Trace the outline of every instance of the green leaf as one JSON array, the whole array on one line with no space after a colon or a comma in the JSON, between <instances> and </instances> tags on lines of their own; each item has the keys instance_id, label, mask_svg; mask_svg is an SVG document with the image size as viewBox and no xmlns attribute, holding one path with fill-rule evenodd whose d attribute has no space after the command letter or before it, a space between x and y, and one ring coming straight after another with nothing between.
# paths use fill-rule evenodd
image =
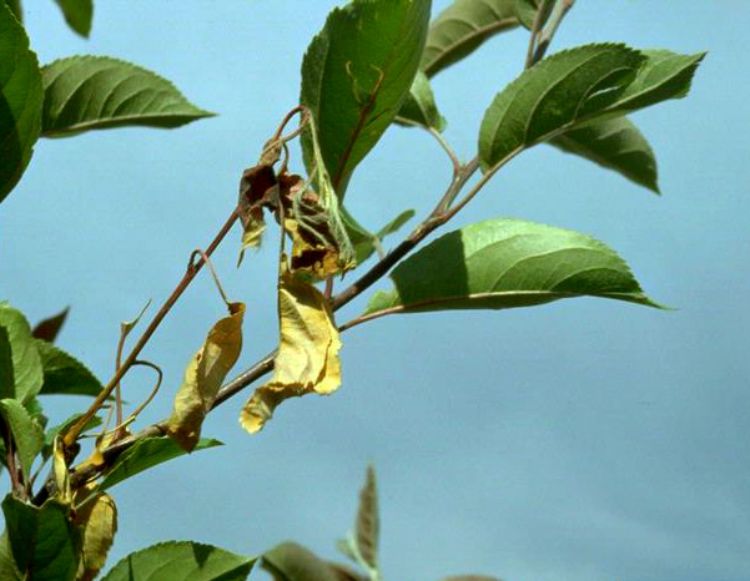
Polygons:
<instances>
[{"instance_id":1,"label":"green leaf","mask_svg":"<svg viewBox=\"0 0 750 581\"><path fill-rule=\"evenodd\" d=\"M0 326L0 398L11 397L15 396L15 383L13 369L12 351L8 332L5 327Z\"/></svg>"},{"instance_id":2,"label":"green leaf","mask_svg":"<svg viewBox=\"0 0 750 581\"><path fill-rule=\"evenodd\" d=\"M33 328L32 335L36 338L52 343L54 342L66 320L69 311L69 307L67 307L58 314L41 321Z\"/></svg>"},{"instance_id":3,"label":"green leaf","mask_svg":"<svg viewBox=\"0 0 750 581\"><path fill-rule=\"evenodd\" d=\"M528 29L531 29L540 9L544 11L540 23L540 29L545 25L550 16L555 5L555 0L515 0L517 17L521 25Z\"/></svg>"},{"instance_id":4,"label":"green leaf","mask_svg":"<svg viewBox=\"0 0 750 581\"><path fill-rule=\"evenodd\" d=\"M93 14L93 0L55 0L60 8L69 27L78 34L84 37L88 37L91 29Z\"/></svg>"},{"instance_id":5,"label":"green leaf","mask_svg":"<svg viewBox=\"0 0 750 581\"><path fill-rule=\"evenodd\" d=\"M14 561L7 533L7 531L0 536L0 579L7 581L24 581L24 580Z\"/></svg>"},{"instance_id":6,"label":"green leaf","mask_svg":"<svg viewBox=\"0 0 750 581\"><path fill-rule=\"evenodd\" d=\"M186 454L186 453L175 441L168 437L152 437L139 440L119 456L113 466L105 475L99 490L106 490L127 479L155 466ZM200 439L193 452L223 445L220 441L213 439Z\"/></svg>"},{"instance_id":7,"label":"green leaf","mask_svg":"<svg viewBox=\"0 0 750 581\"><path fill-rule=\"evenodd\" d=\"M436 18L430 26L426 44L421 63L421 69L430 77L473 52L485 41L496 34L516 28L519 24L516 12L515 0L456 0Z\"/></svg>"},{"instance_id":8,"label":"green leaf","mask_svg":"<svg viewBox=\"0 0 750 581\"><path fill-rule=\"evenodd\" d=\"M28 482L32 465L34 460L41 450L44 443L44 430L32 417L21 403L13 399L1 399L0 404L0 415L10 429L25 479Z\"/></svg>"},{"instance_id":9,"label":"green leaf","mask_svg":"<svg viewBox=\"0 0 750 581\"><path fill-rule=\"evenodd\" d=\"M354 248L356 263L360 264L367 260L375 251L385 237L396 232L415 215L415 211L412 209L404 211L384 226L375 234L371 233L358 223L354 217L344 208L342 210L342 218L349 237Z\"/></svg>"},{"instance_id":10,"label":"green leaf","mask_svg":"<svg viewBox=\"0 0 750 581\"><path fill-rule=\"evenodd\" d=\"M79 536L69 519L69 508L56 500L52 499L44 503L41 508L27 504L9 495L3 501L2 506L5 517L8 536L13 556L18 569L30 579L37 581L72 581L75 577L78 561Z\"/></svg>"},{"instance_id":11,"label":"green leaf","mask_svg":"<svg viewBox=\"0 0 750 581\"><path fill-rule=\"evenodd\" d=\"M11 392L7 383L3 383L0 397L16 399L24 403L34 397L41 390L43 377L41 360L28 323L23 314L6 303L0 303L0 327L5 327L10 345L12 354L14 386Z\"/></svg>"},{"instance_id":12,"label":"green leaf","mask_svg":"<svg viewBox=\"0 0 750 581\"><path fill-rule=\"evenodd\" d=\"M689 87L692 76L703 55L684 56L665 52L640 52L618 44L592 44L557 53L541 61L526 71L497 95L485 114L480 131L479 150L483 170L487 172L495 169L524 149L540 142L548 140L588 122L619 115L666 99L684 96Z\"/></svg>"},{"instance_id":13,"label":"green leaf","mask_svg":"<svg viewBox=\"0 0 750 581\"><path fill-rule=\"evenodd\" d=\"M19 23L23 23L23 12L21 2L21 0L5 0L5 3L19 22Z\"/></svg>"},{"instance_id":14,"label":"green leaf","mask_svg":"<svg viewBox=\"0 0 750 581\"><path fill-rule=\"evenodd\" d=\"M284 542L262 556L261 566L272 575L274 581L341 581L338 573L327 563L302 546L292 542Z\"/></svg>"},{"instance_id":15,"label":"green leaf","mask_svg":"<svg viewBox=\"0 0 750 581\"><path fill-rule=\"evenodd\" d=\"M241 556L210 545L186 541L171 541L154 545L126 556L112 568L102 581L157 581L178 580L203 581L245 581L252 568L256 558Z\"/></svg>"},{"instance_id":16,"label":"green leaf","mask_svg":"<svg viewBox=\"0 0 750 581\"><path fill-rule=\"evenodd\" d=\"M320 144L325 164L337 194L342 198L351 173L372 148L393 120L407 95L417 70L427 31L431 2L427 0L355 0L349 4L330 13L323 29L312 41L304 57L302 71L301 103L311 110L319 135ZM311 175L314 163L311 139L302 140L305 162Z\"/></svg>"},{"instance_id":17,"label":"green leaf","mask_svg":"<svg viewBox=\"0 0 750 581\"><path fill-rule=\"evenodd\" d=\"M41 124L41 111L43 98L41 77L36 55L29 48L29 40L22 26L6 3L0 3L0 85L0 165L0 203L19 181L31 158L34 144L39 136Z\"/></svg>"},{"instance_id":18,"label":"green leaf","mask_svg":"<svg viewBox=\"0 0 750 581\"><path fill-rule=\"evenodd\" d=\"M354 537L358 554L366 565L372 570L378 571L379 520L378 501L376 479L374 467L370 465L367 469L365 484L360 492L360 498L354 533Z\"/></svg>"},{"instance_id":19,"label":"green leaf","mask_svg":"<svg viewBox=\"0 0 750 581\"><path fill-rule=\"evenodd\" d=\"M551 140L550 144L566 152L578 155L596 163L601 166L615 171L634 182L658 193L657 172L657 164L653 151L648 142L635 125L625 117L600 120L582 125Z\"/></svg>"},{"instance_id":20,"label":"green leaf","mask_svg":"<svg viewBox=\"0 0 750 581\"><path fill-rule=\"evenodd\" d=\"M396 287L392 291L375 293L366 310L368 318L396 312L417 312L454 309L499 309L539 305L560 299L590 296L620 300L657 307L643 292L627 265L616 253L599 241L577 232L514 219L498 218L473 224L442 236L398 265L391 275Z\"/></svg>"},{"instance_id":21,"label":"green leaf","mask_svg":"<svg viewBox=\"0 0 750 581\"><path fill-rule=\"evenodd\" d=\"M70 395L82 395L96 397L103 388L102 384L85 365L64 351L48 342L36 339L35 344L40 355L44 373L44 381L40 394L45 395L55 394Z\"/></svg>"},{"instance_id":22,"label":"green leaf","mask_svg":"<svg viewBox=\"0 0 750 581\"><path fill-rule=\"evenodd\" d=\"M445 131L446 121L439 112L437 108L431 86L427 77L423 72L418 71L407 97L394 121L405 126L420 125L427 128L433 128L440 132Z\"/></svg>"},{"instance_id":23,"label":"green leaf","mask_svg":"<svg viewBox=\"0 0 750 581\"><path fill-rule=\"evenodd\" d=\"M150 71L125 61L99 56L75 56L56 61L44 67L42 71L45 92L42 125L42 135L46 137L59 137L72 135L89 130L128 126L145 126L163 128L174 128L214 114L198 108L186 100L172 83Z\"/></svg>"}]
</instances>

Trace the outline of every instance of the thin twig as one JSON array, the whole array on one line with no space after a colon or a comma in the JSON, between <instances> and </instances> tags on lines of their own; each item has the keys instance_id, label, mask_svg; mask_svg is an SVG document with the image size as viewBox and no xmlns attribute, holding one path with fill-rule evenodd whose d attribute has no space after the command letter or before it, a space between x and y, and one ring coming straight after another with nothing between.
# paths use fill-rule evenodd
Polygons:
<instances>
[{"instance_id":1,"label":"thin twig","mask_svg":"<svg viewBox=\"0 0 750 581\"><path fill-rule=\"evenodd\" d=\"M525 68L529 68L536 62L535 57L537 44L537 40L541 32L542 27L544 23L544 12L543 8L544 0L542 0L536 14L531 28L525 64Z\"/></svg>"},{"instance_id":2,"label":"thin twig","mask_svg":"<svg viewBox=\"0 0 750 581\"><path fill-rule=\"evenodd\" d=\"M533 57L532 64L538 62L543 58L559 27L569 10L573 7L575 0L558 0L553 13L548 24L539 39Z\"/></svg>"}]
</instances>

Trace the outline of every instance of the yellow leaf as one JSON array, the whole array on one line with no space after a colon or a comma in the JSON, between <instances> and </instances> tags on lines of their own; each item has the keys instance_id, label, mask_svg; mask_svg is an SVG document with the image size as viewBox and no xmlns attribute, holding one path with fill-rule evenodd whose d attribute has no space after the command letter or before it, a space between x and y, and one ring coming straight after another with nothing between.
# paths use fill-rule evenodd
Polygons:
<instances>
[{"instance_id":1,"label":"yellow leaf","mask_svg":"<svg viewBox=\"0 0 750 581\"><path fill-rule=\"evenodd\" d=\"M70 478L61 436L56 436L53 443L53 477L56 489L55 497L65 504L69 504L72 500L72 495L70 482Z\"/></svg>"},{"instance_id":2,"label":"yellow leaf","mask_svg":"<svg viewBox=\"0 0 750 581\"><path fill-rule=\"evenodd\" d=\"M112 545L117 528L117 510L113 498L106 493L95 493L90 488L81 490L79 494L86 493L95 495L86 499L81 507L77 507L74 520L81 533L81 556L76 581L92 581L103 567L109 550Z\"/></svg>"},{"instance_id":3,"label":"yellow leaf","mask_svg":"<svg viewBox=\"0 0 750 581\"><path fill-rule=\"evenodd\" d=\"M285 228L292 238L293 242L291 260L293 270L308 271L319 279L324 279L328 276L332 276L346 269L349 265L342 265L338 250L335 243L328 242L325 237L306 234L300 227L300 223L293 219L286 219Z\"/></svg>"},{"instance_id":4,"label":"yellow leaf","mask_svg":"<svg viewBox=\"0 0 750 581\"><path fill-rule=\"evenodd\" d=\"M258 432L271 417L274 410L283 400L311 393L326 395L336 390L341 383L339 353L342 344L326 299L313 285L299 280L285 270L280 278L279 293L280 345L275 361L274 375L269 382L256 390L241 412L240 423L250 433Z\"/></svg>"},{"instance_id":5,"label":"yellow leaf","mask_svg":"<svg viewBox=\"0 0 750 581\"><path fill-rule=\"evenodd\" d=\"M191 360L186 369L183 382L174 400L173 411L167 425L167 432L182 448L189 452L194 448L200 437L201 426L206 414L211 407L224 379L239 357L242 344L242 333L241 329L245 308L244 303L229 303L230 315L218 321L209 332L204 344Z\"/></svg>"}]
</instances>

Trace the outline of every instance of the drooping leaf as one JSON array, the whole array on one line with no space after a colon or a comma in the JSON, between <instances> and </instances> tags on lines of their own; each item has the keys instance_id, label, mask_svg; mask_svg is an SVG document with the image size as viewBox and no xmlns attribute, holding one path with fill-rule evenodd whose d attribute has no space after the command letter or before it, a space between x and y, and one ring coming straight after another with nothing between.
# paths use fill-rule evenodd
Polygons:
<instances>
[{"instance_id":1,"label":"drooping leaf","mask_svg":"<svg viewBox=\"0 0 750 581\"><path fill-rule=\"evenodd\" d=\"M34 144L39 136L41 124L41 113L43 97L41 76L36 55L29 48L29 41L25 31L9 6L3 2L0 6L0 84L0 164L0 203L19 181L31 158Z\"/></svg>"},{"instance_id":2,"label":"drooping leaf","mask_svg":"<svg viewBox=\"0 0 750 581\"><path fill-rule=\"evenodd\" d=\"M355 0L349 4L330 13L323 29L313 40L306 52L302 67L301 103L311 110L319 135L320 145L327 170L337 194L342 198L351 173L371 149L393 120L408 92L418 67L427 32L431 0L391 0L387 1ZM313 164L312 145L309 139L303 139L303 146L308 172L312 173Z\"/></svg>"},{"instance_id":3,"label":"drooping leaf","mask_svg":"<svg viewBox=\"0 0 750 581\"><path fill-rule=\"evenodd\" d=\"M235 554L213 546L187 541L173 541L154 545L130 554L117 563L101 581L156 581L169 580L212 581L245 581L251 570L256 559Z\"/></svg>"},{"instance_id":4,"label":"drooping leaf","mask_svg":"<svg viewBox=\"0 0 750 581\"><path fill-rule=\"evenodd\" d=\"M479 150L483 171L488 171L503 163L525 148L550 139L586 123L619 115L666 99L684 96L689 88L691 78L703 55L684 56L666 52L640 52L618 44L593 44L557 53L541 61L526 71L497 95L485 114L480 131Z\"/></svg>"},{"instance_id":5,"label":"drooping leaf","mask_svg":"<svg viewBox=\"0 0 750 581\"><path fill-rule=\"evenodd\" d=\"M540 11L542 12L539 24L540 29L545 25L551 14L555 4L555 0L515 0L517 17L521 25L528 29L531 29Z\"/></svg>"},{"instance_id":6,"label":"drooping leaf","mask_svg":"<svg viewBox=\"0 0 750 581\"><path fill-rule=\"evenodd\" d=\"M43 68L44 100L42 134L47 137L59 137L72 135L89 130L128 126L144 126L164 128L173 128L214 114L198 108L186 100L172 83L152 72L128 62L102 56L75 56L58 60Z\"/></svg>"},{"instance_id":7,"label":"drooping leaf","mask_svg":"<svg viewBox=\"0 0 750 581\"><path fill-rule=\"evenodd\" d=\"M444 235L398 265L391 276L396 286L392 291L375 293L366 311L371 317L394 312L411 312L453 309L499 309L539 305L560 299L587 296L615 299L650 306L658 306L645 295L627 265L615 252L599 241L580 233L521 220L498 218L477 223Z\"/></svg>"},{"instance_id":8,"label":"drooping leaf","mask_svg":"<svg viewBox=\"0 0 750 581\"><path fill-rule=\"evenodd\" d=\"M32 333L33 337L53 344L59 333L67 318L69 311L69 307L67 307L58 314L41 321L33 328Z\"/></svg>"},{"instance_id":9,"label":"drooping leaf","mask_svg":"<svg viewBox=\"0 0 750 581\"><path fill-rule=\"evenodd\" d=\"M113 498L107 494L84 489L84 495L93 494L93 498L88 498L82 506L77 506L73 523L79 528L81 536L81 554L76 581L92 581L103 567L117 531L117 509Z\"/></svg>"},{"instance_id":10,"label":"drooping leaf","mask_svg":"<svg viewBox=\"0 0 750 581\"><path fill-rule=\"evenodd\" d=\"M286 399L312 393L328 395L340 386L340 363L338 353L342 344L329 305L322 293L311 284L295 278L293 274L284 270L279 283L278 304L280 327L280 343L274 366L274 375L269 382L257 389L245 405L240 416L240 424L250 433L258 432L272 416L275 408Z\"/></svg>"},{"instance_id":11,"label":"drooping leaf","mask_svg":"<svg viewBox=\"0 0 750 581\"><path fill-rule=\"evenodd\" d=\"M367 260L378 248L385 237L396 232L416 214L412 208L401 213L388 223L381 228L376 234L370 232L362 226L344 208L342 212L342 216L350 239L354 248L356 263L360 264Z\"/></svg>"},{"instance_id":12,"label":"drooping leaf","mask_svg":"<svg viewBox=\"0 0 750 581\"><path fill-rule=\"evenodd\" d=\"M69 507L54 499L49 500L43 504L41 508L25 503L8 494L4 500L2 506L6 522L6 530L14 559L20 572L35 581L72 581L75 577L78 565L77 550L79 546L78 532L69 519Z\"/></svg>"},{"instance_id":13,"label":"drooping leaf","mask_svg":"<svg viewBox=\"0 0 750 581\"><path fill-rule=\"evenodd\" d=\"M11 431L22 470L26 481L28 480L33 462L41 450L44 443L44 434L42 426L34 420L26 409L17 399L1 399L0 404L0 415Z\"/></svg>"},{"instance_id":14,"label":"drooping leaf","mask_svg":"<svg viewBox=\"0 0 750 581\"><path fill-rule=\"evenodd\" d=\"M186 454L185 450L169 437L151 437L139 440L118 456L111 469L106 472L99 488L103 491L111 488L121 482L155 466ZM199 439L192 451L198 451L222 445L217 439Z\"/></svg>"},{"instance_id":15,"label":"drooping leaf","mask_svg":"<svg viewBox=\"0 0 750 581\"><path fill-rule=\"evenodd\" d=\"M60 8L67 23L71 29L81 36L88 37L90 33L93 16L93 0L55 0Z\"/></svg>"},{"instance_id":16,"label":"drooping leaf","mask_svg":"<svg viewBox=\"0 0 750 581\"><path fill-rule=\"evenodd\" d=\"M186 451L191 452L200 439L201 426L206 415L210 409L225 377L237 361L242 347L242 325L245 309L244 303L229 303L229 316L223 318L216 323L209 332L203 345L193 357L187 366L182 384L175 397L172 414L167 423L167 433Z\"/></svg>"},{"instance_id":17,"label":"drooping leaf","mask_svg":"<svg viewBox=\"0 0 750 581\"><path fill-rule=\"evenodd\" d=\"M0 326L5 328L10 345L12 356L14 385L12 391L7 383L7 376L1 387L0 397L16 399L24 403L28 401L38 394L42 386L43 378L41 361L29 324L21 312L6 303L0 303Z\"/></svg>"},{"instance_id":18,"label":"drooping leaf","mask_svg":"<svg viewBox=\"0 0 750 581\"><path fill-rule=\"evenodd\" d=\"M272 575L274 581L341 581L340 575L327 563L302 546L292 542L285 542L275 547L263 555L261 562L262 567Z\"/></svg>"},{"instance_id":19,"label":"drooping leaf","mask_svg":"<svg viewBox=\"0 0 750 581\"><path fill-rule=\"evenodd\" d=\"M395 121L400 124L407 126L416 124L428 128L432 128L440 132L444 131L447 123L438 110L433 92L427 77L422 71L418 71L407 97L403 103Z\"/></svg>"},{"instance_id":20,"label":"drooping leaf","mask_svg":"<svg viewBox=\"0 0 750 581\"><path fill-rule=\"evenodd\" d=\"M36 339L34 341L41 359L44 376L44 381L40 394L45 395L57 394L62 395L80 395L96 397L103 388L101 383L85 365L61 349L45 341Z\"/></svg>"},{"instance_id":21,"label":"drooping leaf","mask_svg":"<svg viewBox=\"0 0 750 581\"><path fill-rule=\"evenodd\" d=\"M367 469L365 484L361 490L354 536L359 555L371 570L378 570L379 519L378 498L374 466L370 465Z\"/></svg>"},{"instance_id":22,"label":"drooping leaf","mask_svg":"<svg viewBox=\"0 0 750 581\"><path fill-rule=\"evenodd\" d=\"M485 41L496 34L516 28L519 23L515 4L517 0L456 0L431 23L421 63L421 69L430 77L473 52Z\"/></svg>"},{"instance_id":23,"label":"drooping leaf","mask_svg":"<svg viewBox=\"0 0 750 581\"><path fill-rule=\"evenodd\" d=\"M7 531L0 536L0 579L7 581L25 581L17 567L14 560L9 541Z\"/></svg>"},{"instance_id":24,"label":"drooping leaf","mask_svg":"<svg viewBox=\"0 0 750 581\"><path fill-rule=\"evenodd\" d=\"M655 156L648 142L635 125L625 117L609 118L582 125L551 140L550 144L566 152L578 155L596 163L601 166L615 171L634 182L658 193L657 168Z\"/></svg>"}]
</instances>

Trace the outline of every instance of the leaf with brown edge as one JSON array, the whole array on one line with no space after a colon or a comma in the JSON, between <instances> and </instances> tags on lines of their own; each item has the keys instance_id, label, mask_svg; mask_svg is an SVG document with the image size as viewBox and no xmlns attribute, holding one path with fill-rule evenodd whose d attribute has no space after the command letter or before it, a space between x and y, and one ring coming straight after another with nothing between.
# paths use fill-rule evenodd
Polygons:
<instances>
[{"instance_id":1,"label":"leaf with brown edge","mask_svg":"<svg viewBox=\"0 0 750 581\"><path fill-rule=\"evenodd\" d=\"M69 307L67 307L59 313L53 316L40 321L32 330L32 335L34 338L43 340L48 342L53 343L66 320L69 311Z\"/></svg>"},{"instance_id":2,"label":"leaf with brown edge","mask_svg":"<svg viewBox=\"0 0 750 581\"><path fill-rule=\"evenodd\" d=\"M240 253L238 261L239 266L247 248L257 248L261 245L262 235L266 227L263 212L264 207L272 206L272 209L276 209L277 201L272 199L274 191L278 197L278 181L271 163L262 162L244 171L240 181L238 205L238 213L243 229Z\"/></svg>"},{"instance_id":3,"label":"leaf with brown edge","mask_svg":"<svg viewBox=\"0 0 750 581\"><path fill-rule=\"evenodd\" d=\"M278 290L278 304L280 327L280 346L274 365L274 375L270 381L255 391L242 410L240 420L242 427L250 433L257 433L271 417L275 408L284 400L312 393L328 395L340 386L340 363L338 354L341 343L331 310L323 294L311 284L301 281L283 267Z\"/></svg>"},{"instance_id":4,"label":"leaf with brown edge","mask_svg":"<svg viewBox=\"0 0 750 581\"><path fill-rule=\"evenodd\" d=\"M172 414L167 423L166 429L168 434L184 449L189 452L193 450L200 438L201 424L211 407L224 379L239 357L242 345L242 334L241 329L245 308L244 303L228 303L230 315L218 321L209 332L204 344L191 360L186 369L183 383L175 397Z\"/></svg>"},{"instance_id":5,"label":"leaf with brown edge","mask_svg":"<svg viewBox=\"0 0 750 581\"><path fill-rule=\"evenodd\" d=\"M117 510L114 500L110 495L101 492L97 493L93 491L94 485L90 485L79 492L79 496L83 496L83 505L76 507L73 523L79 527L81 535L81 554L76 581L93 581L106 562L107 555L113 543L117 528ZM85 498L92 493L93 497Z\"/></svg>"},{"instance_id":6,"label":"leaf with brown edge","mask_svg":"<svg viewBox=\"0 0 750 581\"><path fill-rule=\"evenodd\" d=\"M378 501L375 470L370 464L367 469L365 484L361 490L354 537L359 555L367 566L374 570L378 569L379 520Z\"/></svg>"}]
</instances>

